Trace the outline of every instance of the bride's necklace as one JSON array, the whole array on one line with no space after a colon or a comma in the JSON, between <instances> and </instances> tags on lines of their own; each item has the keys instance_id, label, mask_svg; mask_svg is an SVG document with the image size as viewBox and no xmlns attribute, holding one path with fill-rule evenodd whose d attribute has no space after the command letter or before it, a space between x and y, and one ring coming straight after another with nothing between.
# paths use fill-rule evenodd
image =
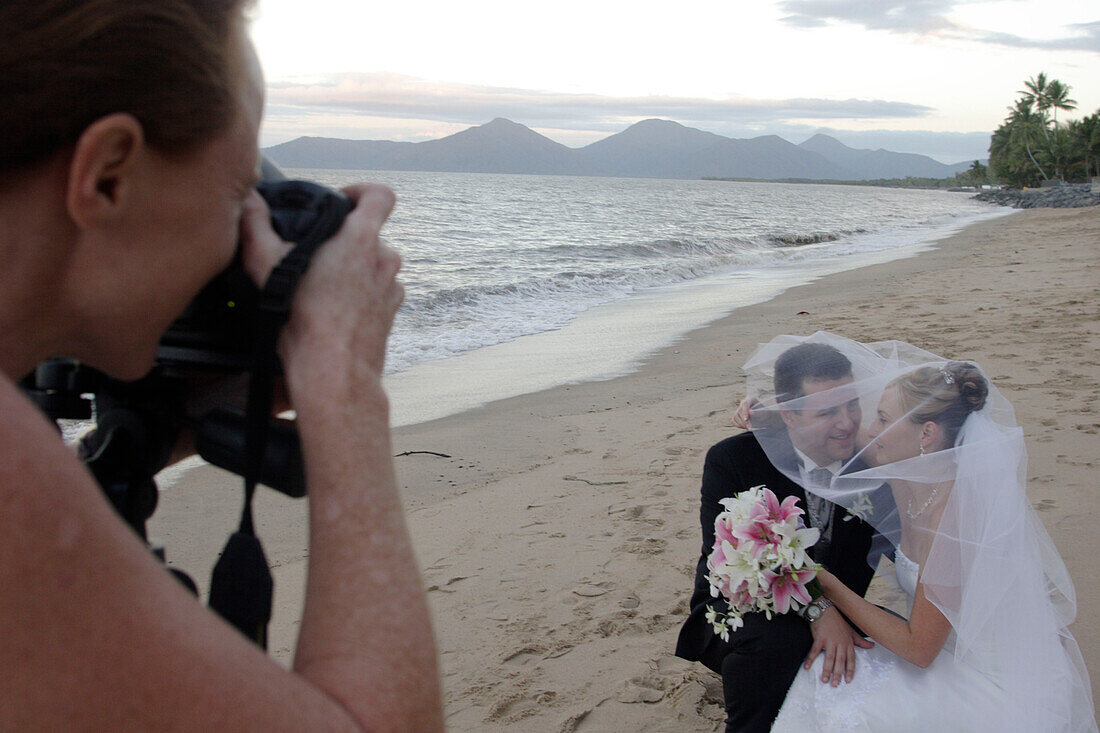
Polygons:
<instances>
[{"instance_id":1,"label":"bride's necklace","mask_svg":"<svg viewBox=\"0 0 1100 733\"><path fill-rule=\"evenodd\" d=\"M935 499L939 491L939 486L935 486L932 490L928 498L916 513L912 512L913 504L913 498L909 496L906 512L906 516L910 519L915 519L922 515L929 507Z\"/></svg>"}]
</instances>

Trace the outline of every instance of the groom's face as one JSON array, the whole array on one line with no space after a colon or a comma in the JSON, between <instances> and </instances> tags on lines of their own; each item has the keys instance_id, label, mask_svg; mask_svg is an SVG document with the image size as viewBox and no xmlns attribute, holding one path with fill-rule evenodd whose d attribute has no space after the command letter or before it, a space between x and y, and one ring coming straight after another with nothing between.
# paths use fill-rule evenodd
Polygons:
<instances>
[{"instance_id":1,"label":"groom's face","mask_svg":"<svg viewBox=\"0 0 1100 733\"><path fill-rule=\"evenodd\" d=\"M862 416L858 396L853 395L847 400L842 387L853 382L851 375L836 380L803 380L803 397L794 402L798 409L781 409L780 413L787 428L792 444L820 466L826 466L838 460L848 460L853 454Z\"/></svg>"}]
</instances>

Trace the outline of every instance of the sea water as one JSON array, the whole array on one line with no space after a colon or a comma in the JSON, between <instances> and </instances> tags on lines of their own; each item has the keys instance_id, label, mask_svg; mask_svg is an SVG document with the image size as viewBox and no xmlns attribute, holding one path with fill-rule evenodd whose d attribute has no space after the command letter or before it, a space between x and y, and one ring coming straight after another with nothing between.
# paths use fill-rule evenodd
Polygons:
<instances>
[{"instance_id":1,"label":"sea water","mask_svg":"<svg viewBox=\"0 0 1100 733\"><path fill-rule=\"evenodd\" d=\"M692 329L826 274L912 255L968 223L1007 212L961 193L839 185L409 172L288 169L285 174L336 187L363 181L385 183L396 191L398 203L382 235L404 257L401 277L407 292L389 343L386 384L397 425L442 417L498 399L571 382L611 378L633 369L644 357Z\"/></svg>"}]
</instances>

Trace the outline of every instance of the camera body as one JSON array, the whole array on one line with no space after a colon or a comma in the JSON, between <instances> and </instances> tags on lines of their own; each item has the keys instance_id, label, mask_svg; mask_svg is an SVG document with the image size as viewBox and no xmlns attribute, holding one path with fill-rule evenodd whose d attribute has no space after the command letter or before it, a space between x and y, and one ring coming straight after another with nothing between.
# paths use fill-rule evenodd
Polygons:
<instances>
[{"instance_id":1,"label":"camera body","mask_svg":"<svg viewBox=\"0 0 1100 733\"><path fill-rule=\"evenodd\" d=\"M260 309L260 291L244 271L239 250L233 263L206 286L162 336L157 355L158 365L190 370L199 369L230 373L247 372L256 357L257 319ZM256 188L270 207L272 227L284 241L321 243L334 235L354 204L340 193L311 182L292 180L263 180Z\"/></svg>"}]
</instances>

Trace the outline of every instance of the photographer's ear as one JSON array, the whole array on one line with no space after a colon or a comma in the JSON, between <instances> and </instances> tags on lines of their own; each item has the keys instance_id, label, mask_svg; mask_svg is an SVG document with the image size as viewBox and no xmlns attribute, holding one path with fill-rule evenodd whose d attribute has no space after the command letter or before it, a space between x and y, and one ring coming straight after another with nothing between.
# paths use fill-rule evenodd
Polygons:
<instances>
[{"instance_id":1,"label":"photographer's ear","mask_svg":"<svg viewBox=\"0 0 1100 733\"><path fill-rule=\"evenodd\" d=\"M143 128L139 121L129 113L114 113L99 119L86 128L76 143L70 165L66 199L68 213L76 224L82 228L90 228L116 217L126 204L139 158L145 145Z\"/></svg>"}]
</instances>

